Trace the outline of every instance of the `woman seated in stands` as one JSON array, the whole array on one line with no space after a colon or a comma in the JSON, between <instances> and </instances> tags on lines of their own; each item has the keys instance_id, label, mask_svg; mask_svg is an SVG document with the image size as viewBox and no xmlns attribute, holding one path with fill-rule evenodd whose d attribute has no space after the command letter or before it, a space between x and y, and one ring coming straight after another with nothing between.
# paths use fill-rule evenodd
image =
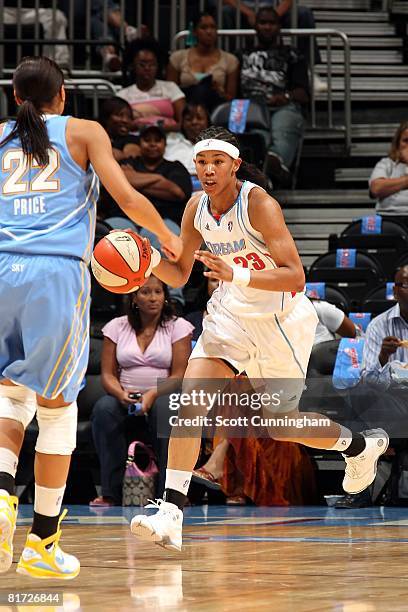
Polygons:
<instances>
[{"instance_id":1,"label":"woman seated in stands","mask_svg":"<svg viewBox=\"0 0 408 612\"><path fill-rule=\"evenodd\" d=\"M191 348L192 325L183 318L174 316L166 285L152 275L144 286L127 298L126 315L112 320L103 328L104 340L101 366L102 382L106 395L96 402L91 416L93 437L100 463L102 495L90 503L94 506L120 505L122 498L122 484L129 441L141 437L146 421L158 461L159 473L156 496L161 497L164 488L168 440L171 428L169 422L170 414L168 396L178 386L184 374ZM129 394L142 392L142 416L128 416L128 407L136 402ZM158 388L157 379L168 380Z\"/></svg>"},{"instance_id":2,"label":"woman seated in stands","mask_svg":"<svg viewBox=\"0 0 408 612\"><path fill-rule=\"evenodd\" d=\"M136 157L140 155L139 139L135 135L130 133L133 119L132 109L127 101L119 97L114 97L106 99L101 105L99 121L110 137L114 156L117 161L130 157Z\"/></svg>"},{"instance_id":3,"label":"woman seated in stands","mask_svg":"<svg viewBox=\"0 0 408 612\"><path fill-rule=\"evenodd\" d=\"M217 25L213 16L208 13L202 13L194 24L194 32L197 42L193 47L176 51L171 54L167 72L167 80L176 82L184 91L189 102L201 102L211 110L221 103L236 97L239 77L239 62L235 56L218 48L217 43Z\"/></svg>"},{"instance_id":4,"label":"woman seated in stands","mask_svg":"<svg viewBox=\"0 0 408 612\"><path fill-rule=\"evenodd\" d=\"M136 130L144 126L160 123L166 131L179 131L182 111L185 104L185 96L176 83L157 79L159 68L159 50L158 43L151 39L139 39L131 43L127 50L124 69L130 79L131 84L118 92L118 96L128 101L133 110L134 120L131 129Z\"/></svg>"},{"instance_id":5,"label":"woman seated in stands","mask_svg":"<svg viewBox=\"0 0 408 612\"><path fill-rule=\"evenodd\" d=\"M210 126L210 120L207 108L203 104L197 103L188 103L185 107L182 114L181 128L181 132L177 133L169 133L167 137L166 148L164 154L164 158L170 161L178 161L182 163L188 171L191 176L193 191L197 191L201 190L201 185L197 178L196 167L193 158L193 150L194 144L200 132Z\"/></svg>"},{"instance_id":6,"label":"woman seated in stands","mask_svg":"<svg viewBox=\"0 0 408 612\"><path fill-rule=\"evenodd\" d=\"M388 156L381 159L374 168L369 180L370 195L377 200L376 207L376 211L380 214L388 217L392 216L396 216L400 217L404 216L408 217L408 120L400 124L394 135Z\"/></svg>"}]
</instances>

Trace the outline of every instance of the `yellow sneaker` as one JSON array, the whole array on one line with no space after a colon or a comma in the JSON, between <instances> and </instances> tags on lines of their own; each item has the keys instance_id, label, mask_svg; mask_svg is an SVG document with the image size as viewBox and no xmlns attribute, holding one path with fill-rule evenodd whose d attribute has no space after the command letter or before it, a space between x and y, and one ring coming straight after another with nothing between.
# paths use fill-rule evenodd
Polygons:
<instances>
[{"instance_id":1,"label":"yellow sneaker","mask_svg":"<svg viewBox=\"0 0 408 612\"><path fill-rule=\"evenodd\" d=\"M80 573L80 563L77 558L64 552L59 545L59 541L62 532L59 525L66 515L68 510L64 510L59 520L57 532L45 539L41 539L35 534L29 533L21 556L17 568L17 573L30 576L35 578L44 579L54 578L67 580L75 578Z\"/></svg>"},{"instance_id":2,"label":"yellow sneaker","mask_svg":"<svg viewBox=\"0 0 408 612\"><path fill-rule=\"evenodd\" d=\"M1 495L0 498L0 573L6 572L11 566L13 558L13 538L16 526L17 518L18 498L10 495Z\"/></svg>"}]
</instances>

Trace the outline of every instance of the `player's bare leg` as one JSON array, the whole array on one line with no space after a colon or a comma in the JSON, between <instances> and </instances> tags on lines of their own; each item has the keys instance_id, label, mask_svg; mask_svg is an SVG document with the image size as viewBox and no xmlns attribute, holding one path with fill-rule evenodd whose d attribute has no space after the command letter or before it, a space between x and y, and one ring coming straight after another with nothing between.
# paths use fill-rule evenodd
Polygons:
<instances>
[{"instance_id":1,"label":"player's bare leg","mask_svg":"<svg viewBox=\"0 0 408 612\"><path fill-rule=\"evenodd\" d=\"M303 423L301 428L289 425L286 427L269 425L268 429L270 436L275 440L300 443L306 446L314 448L338 451L342 453L346 463L346 468L343 484L344 491L353 494L358 493L366 489L375 479L378 458L386 451L389 441L388 435L384 430L379 428L359 433L353 433L345 427L318 413L293 411L286 414L273 414L264 409L264 418L286 418L288 423ZM311 423L322 423L322 425L309 424Z\"/></svg>"},{"instance_id":2,"label":"player's bare leg","mask_svg":"<svg viewBox=\"0 0 408 612\"><path fill-rule=\"evenodd\" d=\"M61 535L60 524L65 514L60 515L62 502L69 470L72 450L71 436L76 434L76 403L68 404L61 395L54 399L48 399L37 395L37 417L39 422L40 434L37 443L34 469L35 475L35 489L34 520L17 568L16 572L36 578L72 579L78 575L81 567L77 558L64 552L58 544ZM68 411L75 411L75 415L70 415ZM56 453L57 447L62 454Z\"/></svg>"},{"instance_id":3,"label":"player's bare leg","mask_svg":"<svg viewBox=\"0 0 408 612\"><path fill-rule=\"evenodd\" d=\"M172 434L169 443L164 499L157 502L159 510L154 516L137 515L132 519L131 526L132 533L142 540L152 541L169 549L179 551L182 543L182 522L183 518L182 509L185 503L191 479L192 471L198 459L201 444L202 426L180 425ZM217 380L217 389L221 391L228 381L234 377L234 372L220 359L197 358L192 360L188 363L183 382L183 393L190 393L199 386L196 381L203 380ZM207 412L207 405L180 407L178 415L181 424L183 419L198 416L205 416Z\"/></svg>"},{"instance_id":4,"label":"player's bare leg","mask_svg":"<svg viewBox=\"0 0 408 612\"><path fill-rule=\"evenodd\" d=\"M15 494L15 479L20 451L23 442L25 429L34 416L36 408L35 394L27 388L15 385L12 381L5 379L0 382L0 573L5 572L11 567L13 555L13 538L17 520L18 500Z\"/></svg>"}]
</instances>

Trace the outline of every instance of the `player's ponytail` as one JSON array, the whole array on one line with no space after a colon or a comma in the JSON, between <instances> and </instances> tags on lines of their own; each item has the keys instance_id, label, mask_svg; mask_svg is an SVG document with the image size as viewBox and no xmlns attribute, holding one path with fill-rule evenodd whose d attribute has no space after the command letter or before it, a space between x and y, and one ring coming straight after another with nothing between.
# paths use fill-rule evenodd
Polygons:
<instances>
[{"instance_id":1,"label":"player's ponytail","mask_svg":"<svg viewBox=\"0 0 408 612\"><path fill-rule=\"evenodd\" d=\"M13 84L16 97L21 101L17 114L14 127L8 136L0 144L0 148L16 137L20 140L23 152L27 157L31 156L41 165L46 165L49 160L48 151L51 145L43 115L45 106L49 105L60 91L64 81L63 73L56 63L46 57L27 57L22 60L15 72L13 78Z\"/></svg>"},{"instance_id":2,"label":"player's ponytail","mask_svg":"<svg viewBox=\"0 0 408 612\"><path fill-rule=\"evenodd\" d=\"M269 182L266 176L253 164L243 161L236 175L239 180L247 180L254 183L269 192L270 190ZM211 126L201 132L195 142L208 139L215 139L222 140L231 144L240 149L240 144L238 139L235 135L225 128L218 126Z\"/></svg>"}]
</instances>

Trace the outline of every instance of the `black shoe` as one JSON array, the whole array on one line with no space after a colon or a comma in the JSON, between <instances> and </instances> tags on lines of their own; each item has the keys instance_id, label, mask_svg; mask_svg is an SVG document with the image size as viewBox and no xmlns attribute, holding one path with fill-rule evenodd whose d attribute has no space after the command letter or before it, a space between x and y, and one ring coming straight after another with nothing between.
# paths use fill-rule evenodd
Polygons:
<instances>
[{"instance_id":1,"label":"black shoe","mask_svg":"<svg viewBox=\"0 0 408 612\"><path fill-rule=\"evenodd\" d=\"M358 494L347 494L341 499L337 501L334 507L338 509L350 509L368 507L372 506L371 496L367 488L366 490Z\"/></svg>"},{"instance_id":2,"label":"black shoe","mask_svg":"<svg viewBox=\"0 0 408 612\"><path fill-rule=\"evenodd\" d=\"M289 170L285 165L279 155L271 151L268 151L266 157L264 167L264 173L273 180L272 181L282 187L290 187L292 179L291 174Z\"/></svg>"}]
</instances>

